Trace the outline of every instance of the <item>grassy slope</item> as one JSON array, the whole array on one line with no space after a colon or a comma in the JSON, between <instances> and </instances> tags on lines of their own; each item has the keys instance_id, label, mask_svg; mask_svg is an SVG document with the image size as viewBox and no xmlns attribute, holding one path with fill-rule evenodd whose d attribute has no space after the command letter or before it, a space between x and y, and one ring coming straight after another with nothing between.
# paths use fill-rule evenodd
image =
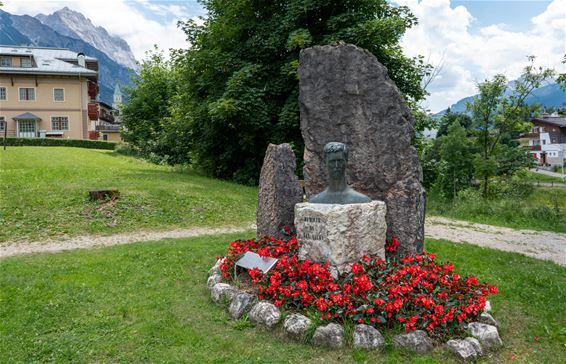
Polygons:
<instances>
[{"instance_id":1,"label":"grassy slope","mask_svg":"<svg viewBox=\"0 0 566 364\"><path fill-rule=\"evenodd\" d=\"M405 362L420 363L453 362L452 355L441 349L432 355L419 358L400 353L389 346L384 354L368 353L349 350L330 351L288 341L279 329L274 333L265 333L238 322L231 321L221 308L213 306L204 287L207 272L215 255L224 253L232 236L220 236L174 240L90 250L0 259L0 362L209 362L254 363L350 362L359 361L393 363ZM502 292L493 297L494 315L501 323L501 333L505 346L502 350L483 359L484 362L560 362L564 357L566 317L565 306L566 268L514 254L461 244L427 241L427 249L438 253L440 261L452 260L460 271L497 284Z\"/></svg>"},{"instance_id":2,"label":"grassy slope","mask_svg":"<svg viewBox=\"0 0 566 364\"><path fill-rule=\"evenodd\" d=\"M178 227L247 224L254 221L257 201L257 189L199 176L193 172L176 170L170 167L154 165L138 159L122 156L109 151L58 147L12 147L0 152L0 178L3 191L0 195L0 241L15 239L37 239L49 236L74 235L89 233L109 233L147 229L160 229ZM89 189L118 188L123 196L113 205L88 202Z\"/></svg>"},{"instance_id":3,"label":"grassy slope","mask_svg":"<svg viewBox=\"0 0 566 364\"><path fill-rule=\"evenodd\" d=\"M554 187L556 188L536 188L533 194L525 199L513 198L485 201L480 198L466 200L446 201L433 194L427 195L427 214L443 216L458 219L493 225L504 226L520 229L526 229L545 230L566 233L566 188Z\"/></svg>"}]
</instances>

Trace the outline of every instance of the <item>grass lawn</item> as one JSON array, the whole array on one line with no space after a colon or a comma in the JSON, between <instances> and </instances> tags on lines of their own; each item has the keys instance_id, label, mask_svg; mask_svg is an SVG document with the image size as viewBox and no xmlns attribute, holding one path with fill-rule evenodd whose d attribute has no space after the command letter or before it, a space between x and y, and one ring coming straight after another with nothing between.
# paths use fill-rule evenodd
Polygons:
<instances>
[{"instance_id":1,"label":"grass lawn","mask_svg":"<svg viewBox=\"0 0 566 364\"><path fill-rule=\"evenodd\" d=\"M386 337L388 345L384 353L368 353L346 349L339 351L320 349L287 340L279 327L274 333L263 332L249 326L246 321L231 321L223 309L212 305L205 287L206 274L213 262L213 256L225 253L230 239L254 235L251 231L246 234L171 240L89 250L6 258L0 261L0 362L57 362L90 363L94 362L285 363L316 362L320 363L377 362L447 363L454 362L452 355L443 349L424 357L414 357L392 349L390 336ZM501 323L500 332L506 347L497 352L488 354L481 362L556 363L566 359L566 268L519 255L466 245L437 241L426 241L427 250L438 253L438 261L454 261L458 271L498 285L501 293L492 297L494 315Z\"/></svg>"},{"instance_id":2,"label":"grass lawn","mask_svg":"<svg viewBox=\"0 0 566 364\"><path fill-rule=\"evenodd\" d=\"M64 235L80 235L88 233L112 233L148 229L155 230L178 227L249 224L254 221L257 202L257 189L203 177L191 171L156 165L134 158L123 156L111 151L61 147L9 147L6 151L0 150L0 178L3 191L0 195L0 241L11 240L33 240ZM122 197L114 203L93 203L88 201L88 190L118 187Z\"/></svg>"},{"instance_id":3,"label":"grass lawn","mask_svg":"<svg viewBox=\"0 0 566 364\"><path fill-rule=\"evenodd\" d=\"M525 180L536 182L553 182L566 183L566 182L563 178L559 177L550 176L542 174L529 171L527 171L524 177Z\"/></svg>"},{"instance_id":4,"label":"grass lawn","mask_svg":"<svg viewBox=\"0 0 566 364\"><path fill-rule=\"evenodd\" d=\"M434 194L427 195L427 214L436 215L486 224L504 226L521 229L545 230L559 232L566 232L566 188L555 187L553 188L536 188L530 196L524 199L514 198L506 198L486 201L481 198L465 199L458 199L454 201L447 201Z\"/></svg>"}]
</instances>

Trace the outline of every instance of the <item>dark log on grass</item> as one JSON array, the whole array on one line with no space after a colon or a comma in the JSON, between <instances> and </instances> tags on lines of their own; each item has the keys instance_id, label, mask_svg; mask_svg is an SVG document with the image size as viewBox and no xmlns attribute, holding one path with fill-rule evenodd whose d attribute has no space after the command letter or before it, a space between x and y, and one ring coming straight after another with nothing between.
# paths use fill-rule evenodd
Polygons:
<instances>
[{"instance_id":1,"label":"dark log on grass","mask_svg":"<svg viewBox=\"0 0 566 364\"><path fill-rule=\"evenodd\" d=\"M89 196L91 201L97 201L104 200L102 201L111 200L115 200L120 198L120 192L116 189L109 189L107 190L97 190L89 191Z\"/></svg>"}]
</instances>

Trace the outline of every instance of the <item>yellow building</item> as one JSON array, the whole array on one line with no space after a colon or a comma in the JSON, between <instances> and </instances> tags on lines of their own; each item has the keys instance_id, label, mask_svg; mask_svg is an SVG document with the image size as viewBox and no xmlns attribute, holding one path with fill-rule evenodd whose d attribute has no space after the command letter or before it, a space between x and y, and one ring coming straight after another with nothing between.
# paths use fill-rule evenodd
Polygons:
<instances>
[{"instance_id":1,"label":"yellow building","mask_svg":"<svg viewBox=\"0 0 566 364\"><path fill-rule=\"evenodd\" d=\"M94 58L65 49L24 47L14 46L0 46L0 136L5 134L9 137L50 137L76 139L86 139L97 138L96 129L99 114L96 99L98 92L98 61Z\"/></svg>"}]
</instances>

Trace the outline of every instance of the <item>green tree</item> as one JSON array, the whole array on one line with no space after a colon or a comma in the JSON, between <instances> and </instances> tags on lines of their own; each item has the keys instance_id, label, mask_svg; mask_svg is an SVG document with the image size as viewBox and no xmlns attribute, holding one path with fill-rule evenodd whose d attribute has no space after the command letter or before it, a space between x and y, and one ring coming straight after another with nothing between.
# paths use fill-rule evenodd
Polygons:
<instances>
[{"instance_id":1,"label":"green tree","mask_svg":"<svg viewBox=\"0 0 566 364\"><path fill-rule=\"evenodd\" d=\"M159 156L160 160L166 160L170 163L182 163L188 161L188 150L179 149L179 143L175 137L182 129L172 120L170 110L170 103L176 92L176 83L175 74L170 62L165 60L164 53L156 49L147 53L147 58L141 63L139 76L133 80L134 86L125 90L129 101L123 108L124 140L139 148L144 155L153 154Z\"/></svg>"},{"instance_id":2,"label":"green tree","mask_svg":"<svg viewBox=\"0 0 566 364\"><path fill-rule=\"evenodd\" d=\"M468 138L466 129L458 122L452 122L448 128L447 134L439 138L440 146L440 156L442 161L439 174L437 185L444 195L454 198L460 190L471 185L474 171L473 160L475 149L472 140Z\"/></svg>"},{"instance_id":3,"label":"green tree","mask_svg":"<svg viewBox=\"0 0 566 364\"><path fill-rule=\"evenodd\" d=\"M489 193L489 180L497 173L499 166L497 153L502 150L502 142L506 136L528 131L531 127L530 120L530 115L540 107L536 105L526 105L525 100L533 90L539 87L543 81L553 76L554 70L539 68L534 67L534 57L531 56L520 78L512 84L508 84L506 77L500 74L496 75L492 80L488 80L478 85L479 95L467 105L468 109L472 113L473 127L477 135L477 142L480 153L475 160L476 177L482 181L483 196L487 197Z\"/></svg>"},{"instance_id":4,"label":"green tree","mask_svg":"<svg viewBox=\"0 0 566 364\"><path fill-rule=\"evenodd\" d=\"M562 89L566 90L566 73L560 73L557 78L557 82L561 87ZM566 55L565 53L562 63L565 64L566 64Z\"/></svg>"},{"instance_id":5,"label":"green tree","mask_svg":"<svg viewBox=\"0 0 566 364\"><path fill-rule=\"evenodd\" d=\"M426 95L420 80L430 70L421 58L407 58L400 47L400 39L407 29L415 25L417 20L406 7L396 7L384 0L296 0L274 1L232 0L202 0L208 15L201 26L191 20L180 23L191 46L188 50L176 52L174 56L176 68L180 75L179 92L172 109L175 118L181 120L194 143L191 150L196 162L213 176L235 180L241 183L256 183L265 151L268 143L290 142L297 154L302 154L303 144L299 124L298 88L297 69L300 50L308 46L329 44L339 41L355 44L369 50L387 67L389 73L409 103L414 105Z\"/></svg>"},{"instance_id":6,"label":"green tree","mask_svg":"<svg viewBox=\"0 0 566 364\"><path fill-rule=\"evenodd\" d=\"M468 136L471 132L472 122L472 118L468 115L463 113L451 112L449 108L446 113L441 118L437 132L437 138L448 134L448 128L452 125L457 121L466 131Z\"/></svg>"}]
</instances>

